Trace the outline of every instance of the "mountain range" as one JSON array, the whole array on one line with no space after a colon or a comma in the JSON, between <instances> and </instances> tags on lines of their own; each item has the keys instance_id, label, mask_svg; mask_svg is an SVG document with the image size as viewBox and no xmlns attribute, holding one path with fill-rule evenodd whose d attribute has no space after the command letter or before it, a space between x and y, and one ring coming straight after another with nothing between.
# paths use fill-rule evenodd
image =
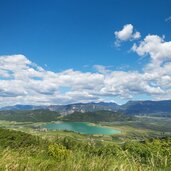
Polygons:
<instances>
[{"instance_id":1,"label":"mountain range","mask_svg":"<svg viewBox=\"0 0 171 171\"><path fill-rule=\"evenodd\" d=\"M135 115L150 115L148 114L158 115L162 114L171 115L171 100L165 100L161 101L129 101L125 104L121 105L119 105L115 103L110 102L110 103L105 102L93 103L95 102L89 103L80 103L64 105L54 105L44 106L24 105L20 105L1 107L0 109L1 111L6 110L30 110L43 109L47 109L51 111L55 111L58 112L63 115L72 114L70 113L79 112L83 113L88 112L92 112L101 110L116 111L114 112L119 111L126 114Z\"/></svg>"}]
</instances>

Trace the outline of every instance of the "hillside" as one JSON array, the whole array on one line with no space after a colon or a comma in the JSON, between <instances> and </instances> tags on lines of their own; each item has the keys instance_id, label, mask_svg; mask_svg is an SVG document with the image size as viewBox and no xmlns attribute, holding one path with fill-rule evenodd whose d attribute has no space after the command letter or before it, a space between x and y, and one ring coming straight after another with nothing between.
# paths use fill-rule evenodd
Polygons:
<instances>
[{"instance_id":1,"label":"hillside","mask_svg":"<svg viewBox=\"0 0 171 171\"><path fill-rule=\"evenodd\" d=\"M92 139L87 139L87 141L79 140L69 137L61 137L56 134L53 140L46 139L26 133L18 131L4 129L0 128L0 170L12 170L16 171L21 170L27 170L66 171L66 170L75 171L77 167L79 171L91 170L121 170L125 171L132 170L170 170L171 166L171 145L171 139L168 137L160 139L147 139L146 141L138 142L128 141L121 145L117 144L113 142L108 143L106 142L100 142L92 141Z\"/></svg>"},{"instance_id":2,"label":"hillside","mask_svg":"<svg viewBox=\"0 0 171 171\"><path fill-rule=\"evenodd\" d=\"M47 107L46 106L42 106L30 105L23 105L17 104L19 105L9 106L2 107L0 108L1 112L3 110L32 110L43 109L47 109Z\"/></svg>"},{"instance_id":3,"label":"hillside","mask_svg":"<svg viewBox=\"0 0 171 171\"><path fill-rule=\"evenodd\" d=\"M132 116L125 115L119 112L105 111L99 111L80 113L82 112L75 112L71 114L60 117L58 116L61 116L58 112L46 110L42 110L38 109L40 110L23 110L5 111L0 111L0 120L12 121L23 122L47 122L61 120L65 121L92 122L107 122L118 121L133 120L134 117Z\"/></svg>"},{"instance_id":4,"label":"hillside","mask_svg":"<svg viewBox=\"0 0 171 171\"><path fill-rule=\"evenodd\" d=\"M171 100L167 100L163 101L130 101L120 107L120 110L125 113L128 114L138 115L142 114L140 115L146 115L144 114L148 115L165 116L165 115L169 116L170 115L171 117Z\"/></svg>"},{"instance_id":5,"label":"hillside","mask_svg":"<svg viewBox=\"0 0 171 171\"><path fill-rule=\"evenodd\" d=\"M18 105L2 107L0 109L1 111L6 110L31 110L42 109L46 109L51 111L55 111L59 112L64 115L67 114L69 114L75 112L89 112L101 110L108 110L115 111L119 109L119 105L118 105L115 103L109 103L103 102L95 103L91 102L93 103L79 103L64 105L54 105L44 106L26 105Z\"/></svg>"},{"instance_id":6,"label":"hillside","mask_svg":"<svg viewBox=\"0 0 171 171\"><path fill-rule=\"evenodd\" d=\"M103 102L95 103L91 102L93 103L80 103L64 105L54 105L48 106L48 110L49 109L53 111L57 111L61 113L62 115L69 114L76 112L83 112L81 113L87 112L91 112L95 111L104 110L115 111L119 109L119 105L115 103L109 103Z\"/></svg>"},{"instance_id":7,"label":"hillside","mask_svg":"<svg viewBox=\"0 0 171 171\"><path fill-rule=\"evenodd\" d=\"M118 111L122 113L134 115L146 115L165 116L170 117L171 115L171 100L165 100L161 101L130 101L125 104L121 105L114 103L98 102L100 103L80 103L64 105L57 105L41 106L23 105L19 105L2 107L1 106L0 111L7 111L5 110L12 111L18 111L35 110L39 110L43 109L44 110L54 111L59 113L62 115L66 115L78 112L79 113L93 112L100 111L111 111L115 112Z\"/></svg>"},{"instance_id":8,"label":"hillside","mask_svg":"<svg viewBox=\"0 0 171 171\"><path fill-rule=\"evenodd\" d=\"M58 112L46 110L12 110L8 111L0 111L0 120L14 121L21 122L43 122L56 121L57 119L60 115Z\"/></svg>"},{"instance_id":9,"label":"hillside","mask_svg":"<svg viewBox=\"0 0 171 171\"><path fill-rule=\"evenodd\" d=\"M72 114L68 115L62 117L61 120L66 121L83 122L104 122L121 121L132 120L135 118L132 116L128 116L123 114L119 112L105 111L96 111L94 112L88 112L84 113L76 112Z\"/></svg>"}]
</instances>

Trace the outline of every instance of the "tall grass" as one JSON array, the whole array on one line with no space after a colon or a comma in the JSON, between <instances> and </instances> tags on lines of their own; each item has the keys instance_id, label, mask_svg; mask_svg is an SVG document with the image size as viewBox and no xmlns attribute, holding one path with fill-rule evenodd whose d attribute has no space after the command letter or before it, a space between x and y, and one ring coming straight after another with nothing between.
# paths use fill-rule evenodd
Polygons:
<instances>
[{"instance_id":1,"label":"tall grass","mask_svg":"<svg viewBox=\"0 0 171 171\"><path fill-rule=\"evenodd\" d=\"M29 137L30 141L25 141L20 148L16 143L16 146L10 144L12 143L15 144L12 140L16 141L20 144L23 140L22 136L27 137L26 134L21 133L17 132L7 132L8 136L6 135L4 140L1 136L0 147L0 170L9 171L159 171L157 170L170 171L171 169L171 138L165 139L161 139L149 140L145 142L127 142L122 145L118 145L114 143L107 144L103 142L99 143L91 142L83 142L77 141L71 138L56 139L52 142L42 140L39 138ZM33 140L36 141L32 145ZM5 147L3 145L5 141Z\"/></svg>"},{"instance_id":2,"label":"tall grass","mask_svg":"<svg viewBox=\"0 0 171 171\"><path fill-rule=\"evenodd\" d=\"M116 156L109 155L107 156L103 155L101 156L95 155L91 155L87 156L85 152L78 151L65 158L66 159L59 160L47 154L46 151L40 151L36 154L32 154L27 151L29 149L21 150L13 150L8 148L1 151L0 166L1 170L12 171L24 171L22 170L29 171L47 171L45 170L54 171L102 171L145 171L170 170L171 166L168 162L170 160L167 156L163 157L159 155L156 156L152 155L148 160L146 164L142 161L132 156L126 151L122 151L123 154Z\"/></svg>"}]
</instances>

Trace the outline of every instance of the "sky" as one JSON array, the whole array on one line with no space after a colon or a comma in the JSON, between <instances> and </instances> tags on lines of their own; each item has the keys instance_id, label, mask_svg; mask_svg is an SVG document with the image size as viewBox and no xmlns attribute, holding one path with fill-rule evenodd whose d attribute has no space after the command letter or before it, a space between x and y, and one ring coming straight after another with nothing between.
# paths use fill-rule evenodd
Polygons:
<instances>
[{"instance_id":1,"label":"sky","mask_svg":"<svg viewBox=\"0 0 171 171\"><path fill-rule=\"evenodd\" d=\"M19 104L48 105L53 104L65 104L83 102L81 103L106 101L114 102L122 104L130 100L160 100L171 99L171 10L171 0L122 0L49 0L0 0L0 102L0 106L5 106Z\"/></svg>"}]
</instances>

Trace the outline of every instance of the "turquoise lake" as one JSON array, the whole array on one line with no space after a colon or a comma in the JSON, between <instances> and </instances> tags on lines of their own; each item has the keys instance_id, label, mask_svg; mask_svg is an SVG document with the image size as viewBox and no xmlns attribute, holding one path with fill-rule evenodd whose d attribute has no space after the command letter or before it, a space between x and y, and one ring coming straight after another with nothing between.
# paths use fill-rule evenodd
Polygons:
<instances>
[{"instance_id":1,"label":"turquoise lake","mask_svg":"<svg viewBox=\"0 0 171 171\"><path fill-rule=\"evenodd\" d=\"M42 126L42 128L47 128L49 130L65 130L77 132L83 134L103 134L108 135L120 133L120 132L121 131L117 130L111 128L103 127L97 125L89 124L91 123L77 122L58 122L56 123L50 123Z\"/></svg>"}]
</instances>

